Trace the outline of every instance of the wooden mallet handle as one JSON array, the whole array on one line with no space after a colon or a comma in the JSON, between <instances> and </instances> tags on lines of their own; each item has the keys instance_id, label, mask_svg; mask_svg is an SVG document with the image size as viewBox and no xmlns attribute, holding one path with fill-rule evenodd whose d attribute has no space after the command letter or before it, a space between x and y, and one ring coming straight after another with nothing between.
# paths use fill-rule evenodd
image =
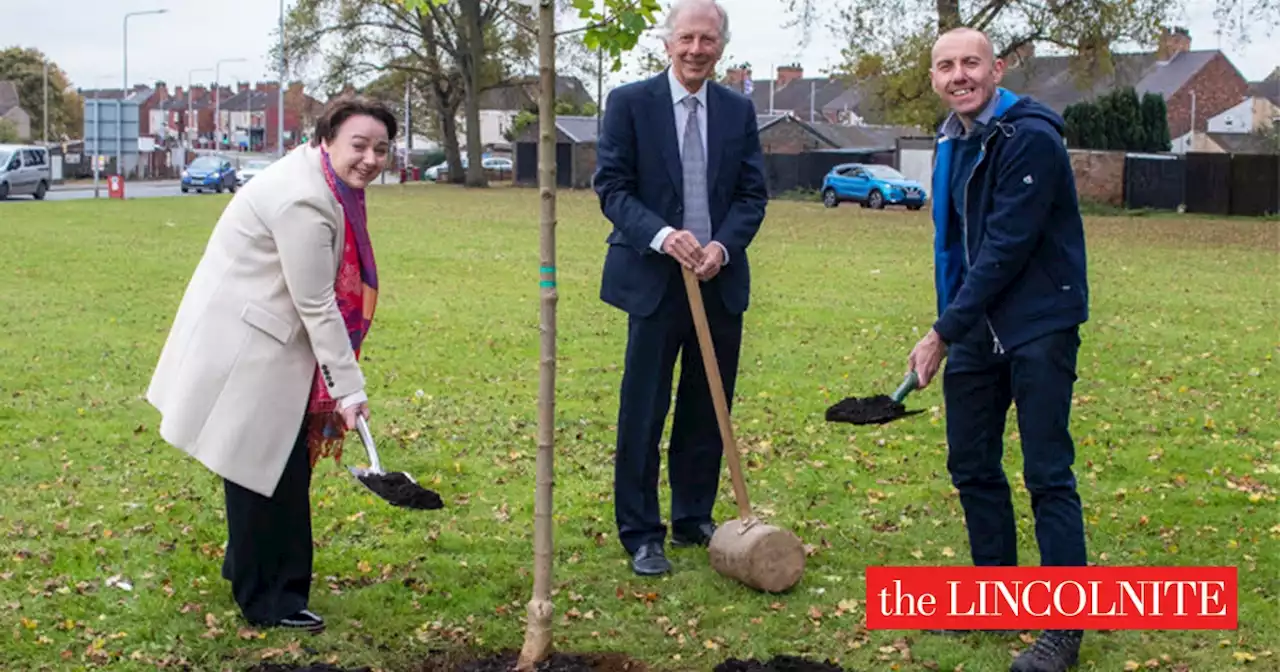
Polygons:
<instances>
[{"instance_id":1,"label":"wooden mallet handle","mask_svg":"<svg viewBox=\"0 0 1280 672\"><path fill-rule=\"evenodd\" d=\"M703 361L712 396L723 445L723 452L729 465L733 489L742 521L748 521L753 517L731 423L728 406L702 298L699 280L691 270L682 266L682 272Z\"/></svg>"}]
</instances>

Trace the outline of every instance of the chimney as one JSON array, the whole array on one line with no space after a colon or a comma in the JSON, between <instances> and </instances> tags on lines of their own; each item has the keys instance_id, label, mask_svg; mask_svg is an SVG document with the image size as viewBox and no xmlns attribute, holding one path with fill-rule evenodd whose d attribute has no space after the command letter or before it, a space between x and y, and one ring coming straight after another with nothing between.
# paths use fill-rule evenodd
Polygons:
<instances>
[{"instance_id":1,"label":"chimney","mask_svg":"<svg viewBox=\"0 0 1280 672\"><path fill-rule=\"evenodd\" d=\"M744 83L751 78L751 72L750 68L744 67L735 67L727 69L724 84L728 87L736 91L742 92L744 89Z\"/></svg>"},{"instance_id":2,"label":"chimney","mask_svg":"<svg viewBox=\"0 0 1280 672\"><path fill-rule=\"evenodd\" d=\"M1162 61L1168 61L1178 54L1189 51L1191 47L1191 38L1187 29L1180 27L1176 27L1171 30L1163 29L1158 43L1157 58Z\"/></svg>"},{"instance_id":3,"label":"chimney","mask_svg":"<svg viewBox=\"0 0 1280 672\"><path fill-rule=\"evenodd\" d=\"M237 82L236 94L241 93L250 89L250 83L246 81L247 82Z\"/></svg>"},{"instance_id":4,"label":"chimney","mask_svg":"<svg viewBox=\"0 0 1280 672\"><path fill-rule=\"evenodd\" d=\"M803 68L798 64L792 64L777 67L777 74L776 89L782 89L792 81L803 78Z\"/></svg>"}]
</instances>

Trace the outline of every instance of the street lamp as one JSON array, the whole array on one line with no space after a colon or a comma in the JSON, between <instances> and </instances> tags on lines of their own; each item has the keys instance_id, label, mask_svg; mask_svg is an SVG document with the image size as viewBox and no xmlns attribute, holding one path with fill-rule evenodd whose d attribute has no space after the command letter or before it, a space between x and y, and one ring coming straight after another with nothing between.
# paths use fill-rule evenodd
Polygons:
<instances>
[{"instance_id":1,"label":"street lamp","mask_svg":"<svg viewBox=\"0 0 1280 672\"><path fill-rule=\"evenodd\" d=\"M280 0L279 5L280 53L280 78L277 99L278 112L277 127L277 157L284 157L284 130L286 71L285 40L285 0ZM264 144L266 133L264 124Z\"/></svg>"},{"instance_id":2,"label":"street lamp","mask_svg":"<svg viewBox=\"0 0 1280 672\"><path fill-rule=\"evenodd\" d=\"M242 62L248 61L244 58L220 59L215 66L215 81L214 85L215 91L215 149L221 149L221 139L220 98L220 68L223 63Z\"/></svg>"},{"instance_id":3,"label":"street lamp","mask_svg":"<svg viewBox=\"0 0 1280 672\"><path fill-rule=\"evenodd\" d=\"M129 86L127 68L128 22L129 18L135 16L167 13L167 9L157 9L126 13L123 19L123 86L120 101L118 105L117 124L117 171L123 181L125 177L125 172L123 164L123 119L124 99L128 94Z\"/></svg>"},{"instance_id":4,"label":"street lamp","mask_svg":"<svg viewBox=\"0 0 1280 672\"><path fill-rule=\"evenodd\" d=\"M192 91L193 83L193 75L198 72L215 72L215 69L209 68L198 68L189 71L189 75L187 95L188 99L188 113L185 125L186 135L188 149L194 149L191 136L191 121L194 114L193 109L193 95ZM196 123L196 133L198 134L199 125L197 118Z\"/></svg>"}]
</instances>

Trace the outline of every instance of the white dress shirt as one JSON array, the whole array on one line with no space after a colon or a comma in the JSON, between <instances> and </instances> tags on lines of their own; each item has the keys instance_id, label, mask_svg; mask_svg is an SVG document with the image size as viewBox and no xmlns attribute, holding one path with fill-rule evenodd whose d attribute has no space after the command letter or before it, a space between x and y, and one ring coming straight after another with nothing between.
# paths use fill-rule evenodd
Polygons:
<instances>
[{"instance_id":1,"label":"white dress shirt","mask_svg":"<svg viewBox=\"0 0 1280 672\"><path fill-rule=\"evenodd\" d=\"M707 140L707 87L705 83L694 93L690 93L676 77L672 69L668 66L667 73L674 109L675 127L679 153L683 155L685 136L689 113L684 101L688 97L698 98L699 104L695 112L699 128L699 134L703 148L703 155L709 159ZM675 230L671 226L664 226L655 236L650 246L657 251L663 252L662 246L667 236ZM710 242L720 247L722 254L722 265L728 264L728 253L726 248L716 240Z\"/></svg>"}]
</instances>

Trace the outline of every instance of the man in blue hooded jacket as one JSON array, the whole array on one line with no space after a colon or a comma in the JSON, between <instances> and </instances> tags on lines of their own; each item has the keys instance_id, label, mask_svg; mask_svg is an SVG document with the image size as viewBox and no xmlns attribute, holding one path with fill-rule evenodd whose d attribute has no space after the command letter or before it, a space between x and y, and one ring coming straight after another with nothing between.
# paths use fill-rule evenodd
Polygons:
<instances>
[{"instance_id":1,"label":"man in blue hooded jacket","mask_svg":"<svg viewBox=\"0 0 1280 672\"><path fill-rule=\"evenodd\" d=\"M1017 542L1011 492L1001 463L1006 416L1011 402L1016 404L1026 486L1030 496L1042 566L1085 566L1087 561L1081 504L1072 468L1075 450L1069 424L1081 324L1089 318L1085 244L1074 179L1063 137L1063 119L1046 106L997 86L1005 70L985 34L963 27L940 36L932 51L932 86L952 110L939 133L933 178L938 321L910 353L908 364L925 387L936 374L944 356L949 360L943 378L948 447L947 467L964 509L973 563L980 566L1017 566ZM1013 672L1060 671L1077 664L1082 632L1048 630L1012 664Z\"/></svg>"}]
</instances>

